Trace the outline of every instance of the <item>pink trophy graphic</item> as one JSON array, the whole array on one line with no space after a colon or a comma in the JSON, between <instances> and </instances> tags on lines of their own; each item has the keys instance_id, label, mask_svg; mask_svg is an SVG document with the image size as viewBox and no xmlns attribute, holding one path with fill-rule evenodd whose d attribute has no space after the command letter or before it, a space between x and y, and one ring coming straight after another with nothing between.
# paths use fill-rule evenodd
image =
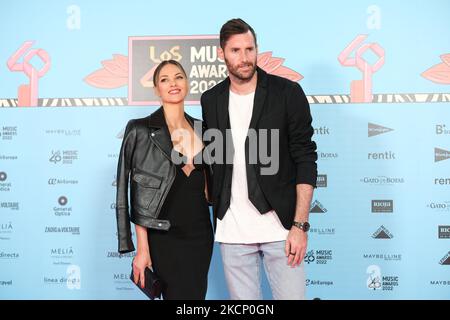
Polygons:
<instances>
[{"instance_id":1,"label":"pink trophy graphic","mask_svg":"<svg viewBox=\"0 0 450 320\"><path fill-rule=\"evenodd\" d=\"M7 64L8 68L12 71L18 71L23 72L29 77L29 85L20 85L18 91L18 106L38 106L38 84L39 78L43 77L48 71L51 65L50 57L47 52L42 49L30 49L34 43L34 41L27 41L8 59ZM42 60L44 64L42 68L38 70L32 65L30 64L30 60L37 55ZM23 56L21 64L17 61Z\"/></svg>"},{"instance_id":2,"label":"pink trophy graphic","mask_svg":"<svg viewBox=\"0 0 450 320\"><path fill-rule=\"evenodd\" d=\"M348 67L357 67L363 74L363 79L352 81L351 84L350 94L352 103L369 103L373 101L372 88L372 75L376 72L384 65L385 57L385 51L378 43L371 43L360 46L363 41L369 36L367 35L359 35L339 54L338 59L341 65ZM371 66L363 57L363 54L370 49L378 56L378 60ZM349 57L354 50L356 50L354 58Z\"/></svg>"}]
</instances>

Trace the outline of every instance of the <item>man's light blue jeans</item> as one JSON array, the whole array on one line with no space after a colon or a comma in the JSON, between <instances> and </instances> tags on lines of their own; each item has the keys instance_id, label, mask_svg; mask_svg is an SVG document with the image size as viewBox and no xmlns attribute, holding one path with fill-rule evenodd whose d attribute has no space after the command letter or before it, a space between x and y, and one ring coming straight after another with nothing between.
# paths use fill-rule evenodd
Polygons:
<instances>
[{"instance_id":1,"label":"man's light blue jeans","mask_svg":"<svg viewBox=\"0 0 450 320\"><path fill-rule=\"evenodd\" d=\"M305 299L305 279L304 262L302 261L300 265L293 268L287 264L288 259L285 255L285 241L253 244L232 244L220 243L221 252L225 275L231 300L262 300L261 279L261 259L275 300L301 300Z\"/></svg>"}]
</instances>

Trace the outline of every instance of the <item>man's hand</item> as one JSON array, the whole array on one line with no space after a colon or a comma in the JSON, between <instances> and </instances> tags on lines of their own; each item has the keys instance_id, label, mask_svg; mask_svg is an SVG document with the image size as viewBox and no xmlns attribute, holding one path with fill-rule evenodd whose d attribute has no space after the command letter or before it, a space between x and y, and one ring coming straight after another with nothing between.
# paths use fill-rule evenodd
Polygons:
<instances>
[{"instance_id":1,"label":"man's hand","mask_svg":"<svg viewBox=\"0 0 450 320\"><path fill-rule=\"evenodd\" d=\"M288 263L291 267L295 267L300 265L303 260L306 253L307 247L307 233L297 227L293 226L289 232L286 242L285 251L286 257L288 257Z\"/></svg>"}]
</instances>

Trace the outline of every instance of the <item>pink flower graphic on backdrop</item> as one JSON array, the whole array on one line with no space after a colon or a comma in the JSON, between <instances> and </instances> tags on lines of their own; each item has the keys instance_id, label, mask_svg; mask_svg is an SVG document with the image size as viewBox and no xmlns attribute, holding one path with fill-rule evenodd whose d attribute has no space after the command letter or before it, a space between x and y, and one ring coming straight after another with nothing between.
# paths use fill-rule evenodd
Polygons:
<instances>
[{"instance_id":1,"label":"pink flower graphic on backdrop","mask_svg":"<svg viewBox=\"0 0 450 320\"><path fill-rule=\"evenodd\" d=\"M304 78L302 75L282 65L285 59L276 57L272 57L272 52L265 52L258 55L257 60L257 65L262 69L268 73L286 78L293 81L299 81Z\"/></svg>"},{"instance_id":2,"label":"pink flower graphic on backdrop","mask_svg":"<svg viewBox=\"0 0 450 320\"><path fill-rule=\"evenodd\" d=\"M103 89L113 89L128 85L128 57L120 54L114 54L112 60L108 60L102 61L103 68L99 69L87 76L84 80L87 83L92 86ZM284 61L284 58L272 57L272 52L265 52L258 55L257 60L257 65L267 73L283 77L293 81L300 81L304 77L299 73L282 65ZM151 79L156 66L155 66L145 73L140 82L143 84L147 83L151 86L153 86Z\"/></svg>"},{"instance_id":3,"label":"pink flower graphic on backdrop","mask_svg":"<svg viewBox=\"0 0 450 320\"><path fill-rule=\"evenodd\" d=\"M108 60L102 61L103 68L100 69L92 73L83 80L90 85L98 88L107 89L113 89L128 85L128 57L120 54L113 54L113 60Z\"/></svg>"},{"instance_id":4,"label":"pink flower graphic on backdrop","mask_svg":"<svg viewBox=\"0 0 450 320\"><path fill-rule=\"evenodd\" d=\"M427 70L421 74L421 76L437 84L450 84L450 53L448 54L444 54L440 56L440 57L443 62L439 64L435 65Z\"/></svg>"}]
</instances>

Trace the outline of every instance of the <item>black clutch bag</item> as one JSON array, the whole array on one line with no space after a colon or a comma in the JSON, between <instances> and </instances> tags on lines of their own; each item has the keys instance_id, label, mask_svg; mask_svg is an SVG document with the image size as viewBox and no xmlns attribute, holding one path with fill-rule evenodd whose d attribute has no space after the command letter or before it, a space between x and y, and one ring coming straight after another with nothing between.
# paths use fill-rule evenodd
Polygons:
<instances>
[{"instance_id":1,"label":"black clutch bag","mask_svg":"<svg viewBox=\"0 0 450 320\"><path fill-rule=\"evenodd\" d=\"M156 297L157 298L161 299L163 284L162 280L158 277L156 273L151 270L150 268L146 267L144 277L145 275L145 285L143 289L140 285L139 281L137 285L134 281L134 277L133 270L131 272L130 278L133 283L146 295L153 301Z\"/></svg>"}]
</instances>

